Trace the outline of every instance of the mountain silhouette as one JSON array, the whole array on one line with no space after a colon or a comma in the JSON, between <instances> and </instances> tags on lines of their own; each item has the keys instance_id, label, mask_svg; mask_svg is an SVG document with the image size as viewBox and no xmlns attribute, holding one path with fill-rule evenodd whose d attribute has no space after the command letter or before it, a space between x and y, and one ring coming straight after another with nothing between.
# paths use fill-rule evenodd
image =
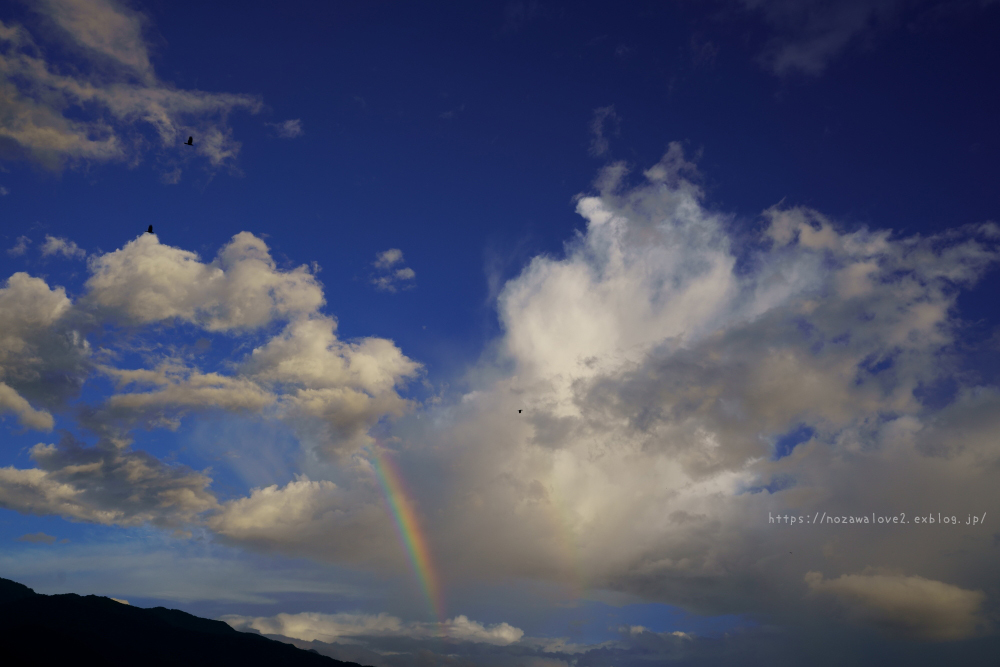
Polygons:
<instances>
[{"instance_id":1,"label":"mountain silhouette","mask_svg":"<svg viewBox=\"0 0 1000 667\"><path fill-rule=\"evenodd\" d=\"M83 664L118 665L240 665L324 667L362 667L356 663L340 661L253 633L239 632L223 622L201 618L182 611L162 607L141 608L123 604L106 597L74 594L50 595L36 594L30 587L0 577L0 635L3 639L2 663L8 665Z\"/></svg>"}]
</instances>

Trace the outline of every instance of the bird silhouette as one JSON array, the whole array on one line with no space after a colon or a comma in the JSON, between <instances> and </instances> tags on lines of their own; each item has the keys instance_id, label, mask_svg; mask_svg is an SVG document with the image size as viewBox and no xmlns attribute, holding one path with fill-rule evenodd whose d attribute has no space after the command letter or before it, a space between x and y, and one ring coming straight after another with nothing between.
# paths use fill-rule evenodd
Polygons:
<instances>
[{"instance_id":1,"label":"bird silhouette","mask_svg":"<svg viewBox=\"0 0 1000 667\"><path fill-rule=\"evenodd\" d=\"M153 226L151 225L149 225L146 233L153 234Z\"/></svg>"},{"instance_id":2,"label":"bird silhouette","mask_svg":"<svg viewBox=\"0 0 1000 667\"><path fill-rule=\"evenodd\" d=\"M193 137L189 136L188 140L184 143L186 144L184 145L193 146Z\"/></svg>"},{"instance_id":3,"label":"bird silhouette","mask_svg":"<svg viewBox=\"0 0 1000 667\"><path fill-rule=\"evenodd\" d=\"M518 411L519 415L522 411L520 408Z\"/></svg>"}]
</instances>

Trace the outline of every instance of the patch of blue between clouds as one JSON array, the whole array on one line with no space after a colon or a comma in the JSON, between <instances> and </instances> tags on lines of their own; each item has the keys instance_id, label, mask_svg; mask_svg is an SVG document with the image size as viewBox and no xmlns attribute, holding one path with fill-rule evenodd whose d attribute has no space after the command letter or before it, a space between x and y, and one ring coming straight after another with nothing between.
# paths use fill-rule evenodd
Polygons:
<instances>
[{"instance_id":1,"label":"patch of blue between clouds","mask_svg":"<svg viewBox=\"0 0 1000 667\"><path fill-rule=\"evenodd\" d=\"M955 377L941 377L931 383L921 383L914 389L913 394L925 408L936 411L942 409L953 402L958 394L959 384Z\"/></svg>"},{"instance_id":2,"label":"patch of blue between clouds","mask_svg":"<svg viewBox=\"0 0 1000 667\"><path fill-rule=\"evenodd\" d=\"M769 483L765 485L760 485L748 487L740 491L735 495L741 495L746 493L753 494L765 491L771 494L793 487L796 483L794 478L789 475L780 474L772 477Z\"/></svg>"},{"instance_id":3,"label":"patch of blue between clouds","mask_svg":"<svg viewBox=\"0 0 1000 667\"><path fill-rule=\"evenodd\" d=\"M791 430L777 437L775 441L773 460L777 460L789 455L796 446L811 439L815 434L814 429L803 423L801 423Z\"/></svg>"},{"instance_id":4,"label":"patch of blue between clouds","mask_svg":"<svg viewBox=\"0 0 1000 667\"><path fill-rule=\"evenodd\" d=\"M882 372L893 368L895 364L895 355L877 355L873 354L865 358L859 365L859 369L864 371L872 375L876 375ZM860 385L860 377L858 382Z\"/></svg>"}]
</instances>

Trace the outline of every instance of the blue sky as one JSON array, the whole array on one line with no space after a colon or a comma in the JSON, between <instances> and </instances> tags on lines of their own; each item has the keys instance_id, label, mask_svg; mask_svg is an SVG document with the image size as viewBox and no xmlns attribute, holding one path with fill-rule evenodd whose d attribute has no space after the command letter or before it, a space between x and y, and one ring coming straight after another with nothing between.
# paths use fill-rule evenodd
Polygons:
<instances>
[{"instance_id":1,"label":"blue sky","mask_svg":"<svg viewBox=\"0 0 1000 667\"><path fill-rule=\"evenodd\" d=\"M0 410L0 574L47 592L95 593L179 608L302 642L369 665L406 665L422 648L487 664L628 664L642 656L718 664L756 650L772 664L869 651L972 660L995 643L997 531L989 526L918 528L769 527L768 514L981 514L995 506L1000 356L998 191L1000 135L995 119L1000 3L967 0L736 0L705 3L302 3L287 11L261 3L229 7L187 3L52 0L0 9L0 279ZM434 618L374 475L374 446L395 462L441 583L446 617ZM774 636L804 637L775 649ZM447 626L452 646L433 638Z\"/></svg>"}]
</instances>

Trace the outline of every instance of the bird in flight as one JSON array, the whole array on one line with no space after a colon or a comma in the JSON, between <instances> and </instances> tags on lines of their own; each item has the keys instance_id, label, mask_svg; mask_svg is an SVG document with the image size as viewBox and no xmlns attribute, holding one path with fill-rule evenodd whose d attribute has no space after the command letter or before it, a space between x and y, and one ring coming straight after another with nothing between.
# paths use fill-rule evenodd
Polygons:
<instances>
[{"instance_id":1,"label":"bird in flight","mask_svg":"<svg viewBox=\"0 0 1000 667\"><path fill-rule=\"evenodd\" d=\"M188 140L184 143L186 144L184 145L193 146L193 137L189 136Z\"/></svg>"},{"instance_id":2,"label":"bird in flight","mask_svg":"<svg viewBox=\"0 0 1000 667\"><path fill-rule=\"evenodd\" d=\"M153 226L151 225L149 225L146 233L153 234Z\"/></svg>"}]
</instances>

